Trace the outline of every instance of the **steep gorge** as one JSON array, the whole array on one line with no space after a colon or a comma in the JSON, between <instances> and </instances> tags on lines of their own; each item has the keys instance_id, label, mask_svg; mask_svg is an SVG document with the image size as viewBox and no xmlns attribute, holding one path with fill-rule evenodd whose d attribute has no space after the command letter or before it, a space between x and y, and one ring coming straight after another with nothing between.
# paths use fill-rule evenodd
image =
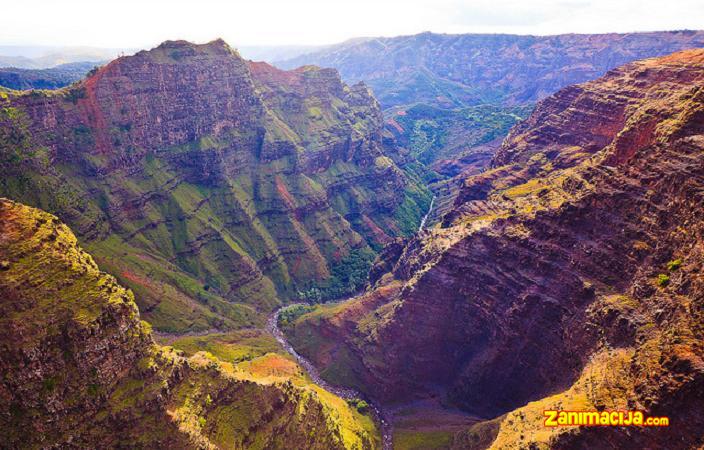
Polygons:
<instances>
[{"instance_id":1,"label":"steep gorge","mask_svg":"<svg viewBox=\"0 0 704 450\"><path fill-rule=\"evenodd\" d=\"M622 66L598 80L564 89L541 102L529 118L514 128L491 161L491 170L466 178L440 223L413 236L432 198L404 159L382 135L381 109L364 85L346 86L334 70L306 66L289 72L243 60L221 40L204 45L173 42L110 63L72 87L54 92L0 92L0 194L48 209L70 223L98 263L80 249L73 234L53 216L9 200L0 200L0 285L3 339L0 427L5 442L22 443L28 429L34 446L105 446L264 448L374 448L381 444L371 418L313 383L261 328L266 314L293 296L316 300L353 292L363 281L376 250L367 291L352 300L315 308L285 324L291 343L320 367L323 378L353 387L389 404L431 399L488 420L454 416L452 430L442 434L443 445L458 448L589 448L595 445L686 448L702 445L704 385L703 222L704 50L694 50ZM666 429L543 429L541 410L556 407L571 409L634 409L670 417L676 426ZM144 317L184 352L156 345L123 283L133 289Z\"/></svg>"},{"instance_id":2,"label":"steep gorge","mask_svg":"<svg viewBox=\"0 0 704 450\"><path fill-rule=\"evenodd\" d=\"M376 250L395 236L413 233L431 195L383 154L381 144L382 116L377 102L363 84L346 86L334 70L305 67L287 73L262 63L248 63L220 39L200 46L178 40L110 62L77 84L58 91L0 92L0 167L2 171L0 194L54 213L71 226L97 261L135 292L144 317L158 329L166 331L221 329L263 325L265 315L284 299L294 297L316 298L344 295L360 286Z\"/></svg>"},{"instance_id":3,"label":"steep gorge","mask_svg":"<svg viewBox=\"0 0 704 450\"><path fill-rule=\"evenodd\" d=\"M372 271L372 286L364 295L333 307L322 307L299 318L287 331L298 350L317 363L330 378L345 372L349 382L390 403L440 395L443 401L487 418L499 417L453 435L451 444L458 448L493 445L497 448L589 448L594 445L687 448L702 446L704 387L704 280L701 275L704 247L703 209L704 173L704 50L692 50L622 66L597 80L564 89L540 103L528 119L513 129L493 160L491 170L468 178L443 222L407 242L386 247ZM667 429L542 428L542 410L552 407L576 410L637 409L653 415L668 415L674 425Z\"/></svg>"}]
</instances>

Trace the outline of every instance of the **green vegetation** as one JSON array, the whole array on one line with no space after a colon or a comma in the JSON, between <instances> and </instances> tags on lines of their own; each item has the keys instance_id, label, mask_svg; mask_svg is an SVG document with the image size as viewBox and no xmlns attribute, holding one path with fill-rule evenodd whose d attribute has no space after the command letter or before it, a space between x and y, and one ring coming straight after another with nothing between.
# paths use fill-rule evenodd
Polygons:
<instances>
[{"instance_id":1,"label":"green vegetation","mask_svg":"<svg viewBox=\"0 0 704 450\"><path fill-rule=\"evenodd\" d=\"M472 87L438 77L425 69L419 71L407 72L391 78L383 77L369 81L370 86L382 105L406 105L418 102L430 105L436 105L446 108L455 108L462 107L468 104L487 103L495 102L500 94L488 89L480 91Z\"/></svg>"},{"instance_id":2,"label":"green vegetation","mask_svg":"<svg viewBox=\"0 0 704 450\"><path fill-rule=\"evenodd\" d=\"M503 191L504 196L510 199L527 196L531 194L537 193L547 188L542 184L542 180L537 178L533 178L525 183L517 185Z\"/></svg>"},{"instance_id":3,"label":"green vegetation","mask_svg":"<svg viewBox=\"0 0 704 450\"><path fill-rule=\"evenodd\" d=\"M416 232L423 216L427 213L431 201L432 195L430 191L426 189L414 188L407 189L404 193L404 200L398 207L394 215L395 221L397 225L401 230L404 235L409 236Z\"/></svg>"},{"instance_id":4,"label":"green vegetation","mask_svg":"<svg viewBox=\"0 0 704 450\"><path fill-rule=\"evenodd\" d=\"M78 100L86 98L87 94L84 86L74 86L67 89L65 93L65 98L73 104L77 104Z\"/></svg>"},{"instance_id":5,"label":"green vegetation","mask_svg":"<svg viewBox=\"0 0 704 450\"><path fill-rule=\"evenodd\" d=\"M410 139L410 145L414 155L427 164L433 159L433 155L428 151L433 150L439 150L447 144L447 131L434 121L426 119L422 119L414 121Z\"/></svg>"},{"instance_id":6,"label":"green vegetation","mask_svg":"<svg viewBox=\"0 0 704 450\"><path fill-rule=\"evenodd\" d=\"M325 365L319 368L321 377L332 384L351 387L363 392L365 388L364 384L356 375L364 370L361 362L356 355L349 350L344 342L334 342L322 335L320 325L322 321L333 316L346 306L346 302L339 302L316 305L312 311L300 316L295 320L289 323L284 329L289 341L297 351L315 361L318 356L334 353L335 357L327 359Z\"/></svg>"},{"instance_id":7,"label":"green vegetation","mask_svg":"<svg viewBox=\"0 0 704 450\"><path fill-rule=\"evenodd\" d=\"M670 276L669 276L665 274L658 274L657 281L657 285L662 287L667 286L670 282Z\"/></svg>"},{"instance_id":8,"label":"green vegetation","mask_svg":"<svg viewBox=\"0 0 704 450\"><path fill-rule=\"evenodd\" d=\"M348 398L347 403L361 413L367 413L369 410L369 404L365 401L364 400L355 398L356 399L349 399Z\"/></svg>"},{"instance_id":9,"label":"green vegetation","mask_svg":"<svg viewBox=\"0 0 704 450\"><path fill-rule=\"evenodd\" d=\"M26 97L6 94L0 112L0 166L9 169L0 181L0 194L48 210L68 222L100 265L136 293L144 317L159 331L176 333L242 329L262 325L267 314L286 300L298 298L317 302L350 294L362 288L376 253L387 238L414 232L429 194L418 179L404 176L389 156L374 154L372 166L334 157L331 166L304 172L297 169L310 159L313 163L336 142L362 142L377 131L373 111L375 103L363 93L349 91L340 99L334 89L307 96L295 95L286 84L259 84L252 95L265 91L266 112L254 108L239 112L257 125L228 129L217 135L194 135L189 141L161 148L146 148L151 144L134 140L146 132L128 119L133 112L127 102L106 113L107 123L72 121L70 126L44 130L25 114ZM47 115L61 109L65 115L82 117L75 105L89 93L83 85L72 85L41 103ZM143 57L151 62L176 67L192 57L193 49L165 46ZM264 147L294 149L283 153L251 158ZM304 82L320 83L319 69L311 68L304 73ZM406 197L404 201L392 187L406 184ZM358 102L345 102L348 95L359 96ZM222 53L209 50L204 55L222 57ZM111 146L110 151L95 151L96 146ZM56 158L56 152L76 157ZM263 137L254 130L266 129ZM52 151L42 143L51 141Z\"/></svg>"},{"instance_id":10,"label":"green vegetation","mask_svg":"<svg viewBox=\"0 0 704 450\"><path fill-rule=\"evenodd\" d=\"M44 379L42 384L43 390L47 393L49 393L53 392L56 387L57 381L58 380L54 377L49 377Z\"/></svg>"},{"instance_id":11,"label":"green vegetation","mask_svg":"<svg viewBox=\"0 0 704 450\"><path fill-rule=\"evenodd\" d=\"M394 165L392 159L386 156L378 156L375 160L375 166L380 169L386 169L391 167Z\"/></svg>"},{"instance_id":12,"label":"green vegetation","mask_svg":"<svg viewBox=\"0 0 704 450\"><path fill-rule=\"evenodd\" d=\"M242 330L236 333L176 338L173 344L188 351L179 351L152 343L149 326L140 320L131 293L119 285L112 276L99 271L91 256L81 250L73 233L50 214L0 199L0 220L5 226L0 252L8 261L0 277L0 290L8 290L24 308L8 308L0 319L1 330L14 330L4 339L12 356L32 352L37 370L28 375L22 367L9 368L3 375L9 394L11 418L1 420L4 443L11 447L66 447L72 438L84 443L111 442L120 447L208 448L212 447L263 448L379 448L379 435L370 417L305 379L294 361L270 351L279 351L275 339L262 330ZM59 408L48 412L35 405L53 402ZM211 347L218 355L200 350ZM64 333L68 326L75 332ZM47 348L46 342L58 343Z\"/></svg>"},{"instance_id":13,"label":"green vegetation","mask_svg":"<svg viewBox=\"0 0 704 450\"><path fill-rule=\"evenodd\" d=\"M317 303L339 298L354 293L362 287L366 283L369 270L375 258L375 254L369 247L363 247L354 249L339 261L332 264L330 277L319 282L310 283L297 293L299 298L308 302Z\"/></svg>"},{"instance_id":14,"label":"green vegetation","mask_svg":"<svg viewBox=\"0 0 704 450\"><path fill-rule=\"evenodd\" d=\"M393 114L392 118L399 124L404 131L400 137L401 144L407 146L418 160L425 164L430 164L439 159L456 157L469 148L486 143L505 135L512 126L530 113L532 106L508 107L485 105L455 109L444 109L420 103L405 109L402 114Z\"/></svg>"},{"instance_id":15,"label":"green vegetation","mask_svg":"<svg viewBox=\"0 0 704 450\"><path fill-rule=\"evenodd\" d=\"M400 430L394 434L394 450L421 450L448 449L452 440L453 433L449 431L404 430Z\"/></svg>"},{"instance_id":16,"label":"green vegetation","mask_svg":"<svg viewBox=\"0 0 704 450\"><path fill-rule=\"evenodd\" d=\"M0 166L9 169L22 163L26 160L31 159L35 154L31 141L31 136L29 130L29 119L24 111L14 107L0 107Z\"/></svg>"},{"instance_id":17,"label":"green vegetation","mask_svg":"<svg viewBox=\"0 0 704 450\"><path fill-rule=\"evenodd\" d=\"M241 330L225 333L213 333L201 336L184 336L173 339L156 337L158 342L169 345L176 349L183 351L187 355L193 355L201 351L206 351L223 361L234 363L251 360L262 356L268 353L280 351L280 347L274 338L263 330L250 329L248 330Z\"/></svg>"},{"instance_id":18,"label":"green vegetation","mask_svg":"<svg viewBox=\"0 0 704 450\"><path fill-rule=\"evenodd\" d=\"M0 68L0 86L6 87L15 90L19 90L34 89L35 91L41 89L58 89L69 85L79 80L88 74L90 74L89 69L95 64L91 62L79 62L75 63L62 64L55 67L44 69L24 69L8 67ZM0 99L2 95L0 92Z\"/></svg>"},{"instance_id":19,"label":"green vegetation","mask_svg":"<svg viewBox=\"0 0 704 450\"><path fill-rule=\"evenodd\" d=\"M681 267L683 263L681 259L674 259L676 260L669 261L667 264L667 269L672 272L677 270Z\"/></svg>"},{"instance_id":20,"label":"green vegetation","mask_svg":"<svg viewBox=\"0 0 704 450\"><path fill-rule=\"evenodd\" d=\"M316 306L310 305L306 305L296 304L298 305L293 305L282 310L279 314L279 324L281 327L285 327L292 323L301 316L305 314L314 310Z\"/></svg>"}]
</instances>

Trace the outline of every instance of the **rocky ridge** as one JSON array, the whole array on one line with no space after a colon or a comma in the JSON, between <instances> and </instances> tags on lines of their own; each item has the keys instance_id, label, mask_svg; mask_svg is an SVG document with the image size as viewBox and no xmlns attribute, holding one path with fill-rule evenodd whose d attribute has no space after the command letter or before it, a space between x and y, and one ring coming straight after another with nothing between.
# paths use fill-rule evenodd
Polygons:
<instances>
[{"instance_id":1,"label":"rocky ridge","mask_svg":"<svg viewBox=\"0 0 704 450\"><path fill-rule=\"evenodd\" d=\"M484 104L520 104L533 103L546 97L566 86L596 78L613 68L638 59L666 55L676 51L704 46L704 32L684 30L665 32L590 34L571 34L544 36L485 34L440 34L427 32L408 36L372 38L347 42L276 63L281 68L293 68L309 64L338 69L344 79L352 82L361 81L368 83L385 109L418 103L444 108L459 108Z\"/></svg>"}]
</instances>

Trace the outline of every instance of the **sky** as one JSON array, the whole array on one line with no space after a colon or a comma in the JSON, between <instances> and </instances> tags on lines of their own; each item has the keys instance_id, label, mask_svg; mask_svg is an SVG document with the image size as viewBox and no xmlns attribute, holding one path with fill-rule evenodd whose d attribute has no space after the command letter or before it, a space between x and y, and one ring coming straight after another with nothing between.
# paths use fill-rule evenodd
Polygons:
<instances>
[{"instance_id":1,"label":"sky","mask_svg":"<svg viewBox=\"0 0 704 450\"><path fill-rule=\"evenodd\" d=\"M150 48L167 39L185 39L200 43L221 37L233 46L272 45L326 45L361 36L391 36L413 34L425 31L448 33L499 33L538 34L622 32L704 28L704 0L385 0L257 0L253 1L199 0L0 0L0 9L4 17L0 30L0 45L24 45L85 46L119 48Z\"/></svg>"}]
</instances>

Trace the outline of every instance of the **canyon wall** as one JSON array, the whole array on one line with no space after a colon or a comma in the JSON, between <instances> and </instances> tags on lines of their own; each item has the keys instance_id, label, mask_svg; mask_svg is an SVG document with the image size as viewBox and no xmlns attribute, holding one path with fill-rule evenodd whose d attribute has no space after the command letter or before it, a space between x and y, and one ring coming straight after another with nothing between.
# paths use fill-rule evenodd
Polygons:
<instances>
[{"instance_id":1,"label":"canyon wall","mask_svg":"<svg viewBox=\"0 0 704 450\"><path fill-rule=\"evenodd\" d=\"M423 33L407 36L356 39L276 63L279 67L290 68L311 64L338 69L344 80L350 82L365 81L379 100L385 116L384 139L389 145L388 152L404 170L416 173L425 180L436 196L437 211L429 218L432 224L451 208L463 179L486 168L496 148L512 126L526 118L536 103L567 86L597 78L615 67L640 59L665 55L680 50L704 47L704 31L684 31L638 33L572 34L545 36Z\"/></svg>"},{"instance_id":2,"label":"canyon wall","mask_svg":"<svg viewBox=\"0 0 704 450\"><path fill-rule=\"evenodd\" d=\"M378 104L364 85L346 86L334 70L306 67L288 72L260 63L248 63L221 40L202 45L168 41L154 49L118 59L90 74L85 80L59 91L0 92L1 194L56 214L73 228L100 264L136 293L144 317L160 330L178 331L262 325L264 315L287 297L317 298L344 295L360 286L374 254L387 240L413 231L430 199L426 189L399 170L381 150L382 119Z\"/></svg>"},{"instance_id":3,"label":"canyon wall","mask_svg":"<svg viewBox=\"0 0 704 450\"><path fill-rule=\"evenodd\" d=\"M439 224L400 246L390 247L375 264L373 285L362 297L302 316L288 331L298 348L334 376L342 354L354 383L388 402L440 394L448 403L487 418L501 416L490 440L499 448L524 448L534 445L585 449L594 444L690 448L702 444L704 385L704 285L702 280L704 159L704 50L692 50L622 66L597 80L564 89L541 102L527 120L513 129L492 161L492 169L466 179L449 214ZM576 410L635 409L669 417L674 425L667 429L543 429L542 410L552 407ZM455 437L458 449L469 446L472 431Z\"/></svg>"}]
</instances>

